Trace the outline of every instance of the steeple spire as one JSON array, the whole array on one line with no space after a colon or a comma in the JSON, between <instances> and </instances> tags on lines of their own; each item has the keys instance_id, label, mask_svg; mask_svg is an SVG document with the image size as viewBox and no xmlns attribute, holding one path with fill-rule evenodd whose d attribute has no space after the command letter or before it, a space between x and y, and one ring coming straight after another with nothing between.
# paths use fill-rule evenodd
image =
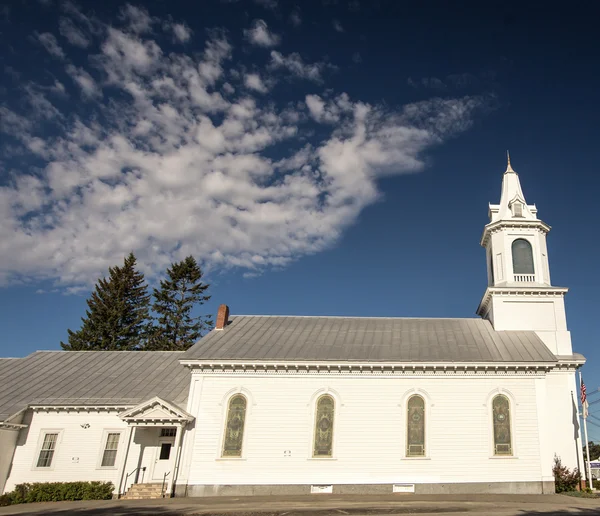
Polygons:
<instances>
[{"instance_id":1,"label":"steeple spire","mask_svg":"<svg viewBox=\"0 0 600 516\"><path fill-rule=\"evenodd\" d=\"M514 173L516 172L512 169L511 164L509 151L507 149L507 168L505 173Z\"/></svg>"}]
</instances>

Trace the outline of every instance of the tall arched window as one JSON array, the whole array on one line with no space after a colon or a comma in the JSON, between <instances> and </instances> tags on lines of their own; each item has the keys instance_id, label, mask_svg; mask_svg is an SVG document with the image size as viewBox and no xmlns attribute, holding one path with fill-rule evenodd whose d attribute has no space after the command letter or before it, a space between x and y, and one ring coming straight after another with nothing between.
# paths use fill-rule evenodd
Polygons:
<instances>
[{"instance_id":1,"label":"tall arched window","mask_svg":"<svg viewBox=\"0 0 600 516\"><path fill-rule=\"evenodd\" d=\"M406 455L410 457L421 456L425 456L425 402L422 396L414 395L409 398L407 405L407 446Z\"/></svg>"},{"instance_id":2,"label":"tall arched window","mask_svg":"<svg viewBox=\"0 0 600 516\"><path fill-rule=\"evenodd\" d=\"M247 401L243 395L237 394L232 397L229 401L223 446L222 457L241 457L246 413Z\"/></svg>"},{"instance_id":3,"label":"tall arched window","mask_svg":"<svg viewBox=\"0 0 600 516\"><path fill-rule=\"evenodd\" d=\"M332 457L333 445L333 432L335 404L334 399L329 395L323 395L318 398L316 406L315 425L313 449L313 457Z\"/></svg>"},{"instance_id":4,"label":"tall arched window","mask_svg":"<svg viewBox=\"0 0 600 516\"><path fill-rule=\"evenodd\" d=\"M514 274L534 274L534 264L531 244L526 239L515 239L512 244L512 248L513 270Z\"/></svg>"},{"instance_id":5,"label":"tall arched window","mask_svg":"<svg viewBox=\"0 0 600 516\"><path fill-rule=\"evenodd\" d=\"M493 422L494 446L494 455L512 455L511 427L510 416L510 403L508 398L501 394L494 397L492 402Z\"/></svg>"}]
</instances>

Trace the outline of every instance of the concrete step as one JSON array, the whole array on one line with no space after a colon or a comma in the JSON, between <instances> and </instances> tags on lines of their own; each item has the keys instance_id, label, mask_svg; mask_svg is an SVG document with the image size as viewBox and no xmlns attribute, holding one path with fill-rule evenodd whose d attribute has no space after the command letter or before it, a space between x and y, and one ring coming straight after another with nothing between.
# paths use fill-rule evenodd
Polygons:
<instances>
[{"instance_id":1,"label":"concrete step","mask_svg":"<svg viewBox=\"0 0 600 516\"><path fill-rule=\"evenodd\" d=\"M127 499L157 499L162 497L163 491L163 483L143 483L141 484L133 484L128 491L124 494L122 498Z\"/></svg>"}]
</instances>

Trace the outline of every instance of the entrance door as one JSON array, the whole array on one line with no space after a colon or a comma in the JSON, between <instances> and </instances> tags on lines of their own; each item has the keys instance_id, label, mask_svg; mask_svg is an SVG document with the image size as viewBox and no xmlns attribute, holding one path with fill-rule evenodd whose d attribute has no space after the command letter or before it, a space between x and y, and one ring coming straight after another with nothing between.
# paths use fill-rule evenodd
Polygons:
<instances>
[{"instance_id":1,"label":"entrance door","mask_svg":"<svg viewBox=\"0 0 600 516\"><path fill-rule=\"evenodd\" d=\"M174 437L166 437L158 439L158 447L156 451L155 459L152 477L153 481L163 481L165 473L171 473L167 478L168 479L173 475L170 470L172 462L171 459L174 452Z\"/></svg>"}]
</instances>

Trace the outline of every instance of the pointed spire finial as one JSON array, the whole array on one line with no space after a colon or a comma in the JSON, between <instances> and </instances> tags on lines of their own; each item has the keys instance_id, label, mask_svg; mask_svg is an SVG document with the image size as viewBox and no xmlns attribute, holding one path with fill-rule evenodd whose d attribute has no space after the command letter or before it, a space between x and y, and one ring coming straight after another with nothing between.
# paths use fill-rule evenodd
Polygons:
<instances>
[{"instance_id":1,"label":"pointed spire finial","mask_svg":"<svg viewBox=\"0 0 600 516\"><path fill-rule=\"evenodd\" d=\"M506 172L514 172L514 171L511 166L510 155L508 149L507 151L507 167Z\"/></svg>"}]
</instances>

